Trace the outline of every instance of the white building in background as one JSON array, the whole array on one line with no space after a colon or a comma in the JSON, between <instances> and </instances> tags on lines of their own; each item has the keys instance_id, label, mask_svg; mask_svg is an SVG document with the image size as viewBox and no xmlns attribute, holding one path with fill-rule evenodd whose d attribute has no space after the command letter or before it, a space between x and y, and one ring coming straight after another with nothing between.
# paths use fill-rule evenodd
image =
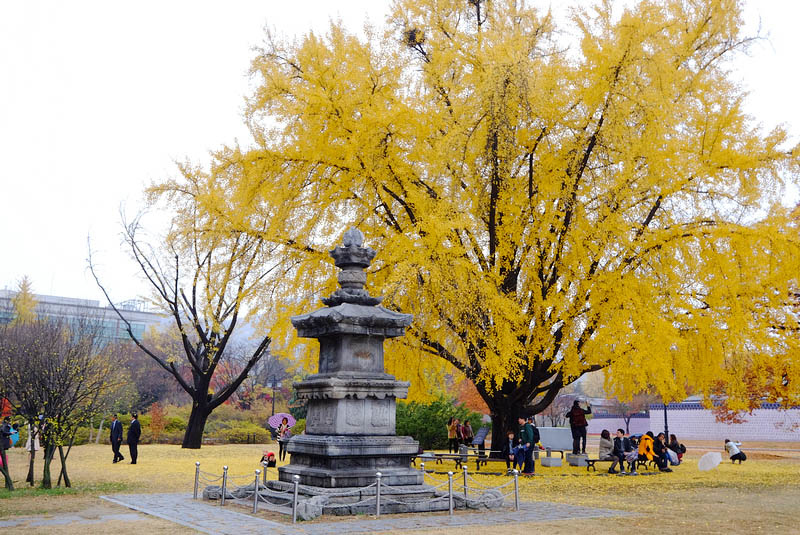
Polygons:
<instances>
[{"instance_id":1,"label":"white building in background","mask_svg":"<svg viewBox=\"0 0 800 535\"><path fill-rule=\"evenodd\" d=\"M666 408L666 418L670 434L675 434L681 439L706 440L722 441L726 438L743 441L800 441L800 408L782 409L777 404L765 403L750 414L743 414L743 423L726 423L717 421L713 412L704 407L699 397L693 397L679 403L669 403ZM652 431L657 434L665 429L665 410L663 405L653 404L647 411L633 416L629 424L630 434L638 434ZM619 428L625 429L625 422L621 417L608 410L606 405L599 403L605 410L598 410L589 421L588 434L600 434L604 428L612 432Z\"/></svg>"},{"instance_id":2,"label":"white building in background","mask_svg":"<svg viewBox=\"0 0 800 535\"><path fill-rule=\"evenodd\" d=\"M100 306L100 301L57 296L41 295L33 295L37 302L36 311L39 315L69 321L84 318L99 322L102 329L101 336L105 342L125 341L130 340L125 323L118 316L111 307ZM146 310L144 302L131 300L116 305L125 318L130 323L133 334L138 337L142 336L148 327L152 325L157 325L164 321L164 315ZM0 290L0 325L11 321L14 313L13 300L17 292L8 290Z\"/></svg>"}]
</instances>

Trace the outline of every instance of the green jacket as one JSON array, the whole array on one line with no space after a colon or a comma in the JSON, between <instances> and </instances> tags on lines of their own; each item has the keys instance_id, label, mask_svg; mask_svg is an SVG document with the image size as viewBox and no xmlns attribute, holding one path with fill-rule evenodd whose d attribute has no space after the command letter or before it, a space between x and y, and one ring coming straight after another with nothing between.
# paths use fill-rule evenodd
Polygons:
<instances>
[{"instance_id":1,"label":"green jacket","mask_svg":"<svg viewBox=\"0 0 800 535\"><path fill-rule=\"evenodd\" d=\"M533 444L534 436L533 427L529 423L525 422L524 424L520 426L517 436L520 440L522 444Z\"/></svg>"}]
</instances>

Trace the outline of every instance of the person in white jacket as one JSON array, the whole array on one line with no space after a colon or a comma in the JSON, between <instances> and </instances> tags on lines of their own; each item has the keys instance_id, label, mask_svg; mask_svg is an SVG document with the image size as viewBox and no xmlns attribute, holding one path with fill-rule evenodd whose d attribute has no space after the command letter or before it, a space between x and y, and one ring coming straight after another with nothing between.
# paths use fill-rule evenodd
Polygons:
<instances>
[{"instance_id":1,"label":"person in white jacket","mask_svg":"<svg viewBox=\"0 0 800 535\"><path fill-rule=\"evenodd\" d=\"M725 448L733 464L738 460L739 464L747 458L745 454L740 449L741 443L732 441L729 439L725 439Z\"/></svg>"},{"instance_id":2,"label":"person in white jacket","mask_svg":"<svg viewBox=\"0 0 800 535\"><path fill-rule=\"evenodd\" d=\"M29 423L27 426L27 440L25 446L26 451L34 453L39 450L40 450L40 446L38 432L32 443L31 438L31 428Z\"/></svg>"}]
</instances>

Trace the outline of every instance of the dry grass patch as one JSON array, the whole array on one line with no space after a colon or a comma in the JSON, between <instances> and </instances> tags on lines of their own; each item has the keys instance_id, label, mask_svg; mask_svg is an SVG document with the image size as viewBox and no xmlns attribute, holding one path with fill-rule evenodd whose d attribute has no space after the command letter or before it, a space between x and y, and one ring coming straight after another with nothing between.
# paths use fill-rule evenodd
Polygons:
<instances>
[{"instance_id":1,"label":"dry grass patch","mask_svg":"<svg viewBox=\"0 0 800 535\"><path fill-rule=\"evenodd\" d=\"M228 465L231 476L252 476L264 449L271 448L271 445L241 445L205 446L199 450L187 450L174 445L143 445L139 447L139 459L136 465L129 464L127 448L123 448L124 462L113 464L111 446L95 445L85 445L72 448L67 465L73 488L44 491L35 488L31 489L24 481L28 466L27 453L19 448L9 451L9 464L17 491L11 493L0 489L0 516L37 514L58 511L76 511L91 503L96 503L96 496L124 492L192 492L194 479L195 461L201 462L201 468L205 471L221 474L223 465ZM36 462L36 485L40 483L42 463L40 457ZM52 467L55 482L61 464L55 458Z\"/></svg>"}]
</instances>

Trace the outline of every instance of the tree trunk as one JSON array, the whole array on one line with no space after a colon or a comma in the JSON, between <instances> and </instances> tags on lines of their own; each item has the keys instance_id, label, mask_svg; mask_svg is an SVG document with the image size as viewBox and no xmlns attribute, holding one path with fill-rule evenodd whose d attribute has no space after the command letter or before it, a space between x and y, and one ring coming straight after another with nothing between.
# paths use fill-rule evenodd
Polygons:
<instances>
[{"instance_id":1,"label":"tree trunk","mask_svg":"<svg viewBox=\"0 0 800 535\"><path fill-rule=\"evenodd\" d=\"M501 449L507 439L507 433L513 431L516 436L519 429L518 418L522 413L526 416L533 416L547 409L563 386L561 374L554 375L548 371L538 375L532 373L523 383L516 383L505 381L499 389L489 392L481 382L474 383L479 393L489 409L492 420L492 450L497 451ZM541 384L545 384L544 388L539 388ZM543 395L537 397L537 391Z\"/></svg>"},{"instance_id":2,"label":"tree trunk","mask_svg":"<svg viewBox=\"0 0 800 535\"><path fill-rule=\"evenodd\" d=\"M61 482L62 476L66 476L66 472L65 463L71 451L77 431L77 428L75 428L70 439L70 442L66 452L62 454L62 458L61 460L62 464L62 468L58 481L57 486L60 486ZM69 480L65 478L65 483L67 487L71 487Z\"/></svg>"},{"instance_id":3,"label":"tree trunk","mask_svg":"<svg viewBox=\"0 0 800 535\"><path fill-rule=\"evenodd\" d=\"M59 445L58 448L61 464L61 469L59 477L59 486L62 476L63 476L64 483L65 487L69 488L71 487L71 483L68 476L66 466L66 455L64 454L63 447Z\"/></svg>"},{"instance_id":4,"label":"tree trunk","mask_svg":"<svg viewBox=\"0 0 800 535\"><path fill-rule=\"evenodd\" d=\"M201 448L205 425L210 412L205 405L201 406L196 402L194 402L192 408L182 444L182 448L197 449Z\"/></svg>"},{"instance_id":5,"label":"tree trunk","mask_svg":"<svg viewBox=\"0 0 800 535\"><path fill-rule=\"evenodd\" d=\"M88 422L89 434L88 443L92 443L94 435L93 434L93 424L91 420Z\"/></svg>"},{"instance_id":6,"label":"tree trunk","mask_svg":"<svg viewBox=\"0 0 800 535\"><path fill-rule=\"evenodd\" d=\"M52 485L50 469L52 459L55 452L55 448L51 446L46 446L43 448L44 454L44 460L43 475L41 484L40 488L48 489L52 488Z\"/></svg>"},{"instance_id":7,"label":"tree trunk","mask_svg":"<svg viewBox=\"0 0 800 535\"><path fill-rule=\"evenodd\" d=\"M98 429L98 430L95 442L97 444L99 444L99 441L102 434L103 425L104 423L104 419L101 419Z\"/></svg>"},{"instance_id":8,"label":"tree trunk","mask_svg":"<svg viewBox=\"0 0 800 535\"><path fill-rule=\"evenodd\" d=\"M494 453L489 456L499 456L499 452L506 443L508 432L512 432L516 435L519 427L516 413L509 405L497 406L490 406L489 406L492 422L492 437L491 448Z\"/></svg>"},{"instance_id":9,"label":"tree trunk","mask_svg":"<svg viewBox=\"0 0 800 535\"><path fill-rule=\"evenodd\" d=\"M31 449L29 459L29 468L28 473L26 478L26 482L28 482L32 487L34 484L34 479L35 457L35 453L36 451L34 447L34 442L35 441L31 440Z\"/></svg>"},{"instance_id":10,"label":"tree trunk","mask_svg":"<svg viewBox=\"0 0 800 535\"><path fill-rule=\"evenodd\" d=\"M3 474L5 482L5 488L10 491L14 490L13 482L10 475L8 468L8 462L5 448L0 447L0 458L2 461L2 467L0 467L0 471Z\"/></svg>"}]
</instances>

